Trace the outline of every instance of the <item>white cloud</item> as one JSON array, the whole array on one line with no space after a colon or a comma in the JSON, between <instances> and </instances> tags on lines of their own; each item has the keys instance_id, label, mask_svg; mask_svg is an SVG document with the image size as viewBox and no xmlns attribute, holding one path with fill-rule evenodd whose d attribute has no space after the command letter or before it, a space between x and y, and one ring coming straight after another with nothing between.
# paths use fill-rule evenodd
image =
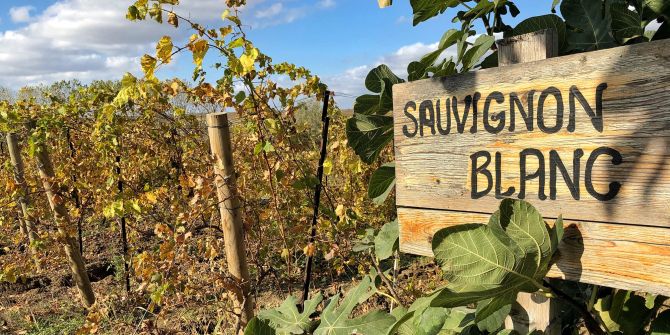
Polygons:
<instances>
[{"instance_id":1,"label":"white cloud","mask_svg":"<svg viewBox=\"0 0 670 335\"><path fill-rule=\"evenodd\" d=\"M336 100L341 107L346 108L351 108L355 99L351 96L356 96L368 93L364 85L365 78L370 70L381 64L386 64L396 75L406 78L407 72L407 67L410 62L420 59L424 55L437 49L438 43L425 44L420 42L404 46L389 54L379 57L374 63L370 64L357 66L346 70L343 73L325 78L325 82L330 85L331 89L335 92ZM447 57L455 54L455 49L447 49L442 56Z\"/></svg>"},{"instance_id":2,"label":"white cloud","mask_svg":"<svg viewBox=\"0 0 670 335\"><path fill-rule=\"evenodd\" d=\"M269 7L261 10L256 11L255 16L257 18L261 19L268 18L272 18L276 16L282 12L284 8L282 3L275 3Z\"/></svg>"},{"instance_id":3,"label":"white cloud","mask_svg":"<svg viewBox=\"0 0 670 335\"><path fill-rule=\"evenodd\" d=\"M11 20L16 23L27 22L31 21L31 17L30 12L35 9L33 6L23 6L19 7L14 7L10 8L9 13Z\"/></svg>"},{"instance_id":4,"label":"white cloud","mask_svg":"<svg viewBox=\"0 0 670 335\"><path fill-rule=\"evenodd\" d=\"M139 58L146 53L153 53L156 41L163 35L171 35L177 44L192 33L185 24L176 29L167 24L159 24L149 20L145 22L129 22L125 17L129 2L116 0L59 0L39 13L30 7L18 7L11 10L12 20L26 22L22 27L12 30L0 31L0 79L0 86L7 86L16 89L27 85L44 84L60 80L77 78L84 82L96 79L118 79L126 72L140 73ZM222 24L220 16L225 7L224 0L189 0L174 8L177 13L196 22L217 26ZM279 3L280 17L256 19L258 8L270 1L264 0L249 0L246 6L241 9L243 20L255 28L294 21L305 14L308 9L316 7L290 8L287 2Z\"/></svg>"},{"instance_id":5,"label":"white cloud","mask_svg":"<svg viewBox=\"0 0 670 335\"><path fill-rule=\"evenodd\" d=\"M331 8L336 6L336 4L335 0L321 0L320 2L319 0L318 6L322 8Z\"/></svg>"}]
</instances>

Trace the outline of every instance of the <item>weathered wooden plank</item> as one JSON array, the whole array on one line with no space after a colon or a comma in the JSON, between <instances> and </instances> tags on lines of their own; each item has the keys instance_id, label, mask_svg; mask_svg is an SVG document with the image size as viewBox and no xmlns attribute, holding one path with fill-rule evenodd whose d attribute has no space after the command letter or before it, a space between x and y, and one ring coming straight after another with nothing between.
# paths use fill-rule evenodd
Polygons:
<instances>
[{"instance_id":1,"label":"weathered wooden plank","mask_svg":"<svg viewBox=\"0 0 670 335\"><path fill-rule=\"evenodd\" d=\"M506 197L520 198L521 180L521 152L525 150L525 174L531 175L543 164L544 181L540 184L540 178L531 178L525 183L524 198L532 203L545 215L555 217L562 213L566 219L670 227L670 67L670 39L479 71L438 79L428 79L393 86L394 102L397 206L489 212L495 209L502 195L495 196L497 183L502 194L509 186L516 189ZM484 165L486 152L491 156L486 170L491 174L491 190L480 197L475 191L485 191L490 181L485 173L472 173L473 167ZM558 165L552 178L552 154L554 164L561 158L568 180L572 179L578 185L570 189ZM457 126L463 118L467 95L476 100L476 118L471 107L467 119ZM650 236L644 243L670 244L667 233ZM533 109L532 130L525 123L520 105L526 113ZM496 151L500 153L500 182L496 183ZM616 192L616 183L621 184L613 200L603 196L611 190ZM451 97L456 97L459 119L453 112ZM504 114L505 123L500 132L496 130ZM511 114L515 118L515 128L510 132ZM573 174L574 162L579 163L578 174ZM483 155L473 162L473 154L478 152ZM486 116L486 101L489 96L489 108ZM557 116L561 109L563 117L561 122ZM475 99L475 91L480 93L479 100ZM424 123L420 125L422 110ZM612 148L608 152L598 148ZM451 124L447 127L447 114ZM619 164L617 153L622 156ZM601 110L602 118L596 116Z\"/></svg>"},{"instance_id":2,"label":"weathered wooden plank","mask_svg":"<svg viewBox=\"0 0 670 335\"><path fill-rule=\"evenodd\" d=\"M639 291L650 292L670 296L670 233L670 229L658 227L625 225L606 223L583 222L565 219L565 236L559 247L560 256L548 275L549 277L560 278L588 283ZM433 256L430 242L434 233L443 228L466 223L486 223L491 214L398 207L398 214L400 229L400 247L403 252L421 255ZM554 219L546 219L549 224L553 224Z\"/></svg>"}]
</instances>

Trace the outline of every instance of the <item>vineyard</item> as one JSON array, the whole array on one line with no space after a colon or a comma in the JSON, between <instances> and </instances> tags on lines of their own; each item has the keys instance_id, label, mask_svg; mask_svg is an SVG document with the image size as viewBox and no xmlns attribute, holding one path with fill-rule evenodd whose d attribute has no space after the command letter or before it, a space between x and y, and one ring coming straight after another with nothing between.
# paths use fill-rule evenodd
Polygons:
<instances>
[{"instance_id":1,"label":"vineyard","mask_svg":"<svg viewBox=\"0 0 670 335\"><path fill-rule=\"evenodd\" d=\"M486 218L433 231L407 232L417 223L406 221L402 211L424 206L404 203L395 192L426 191L424 203L437 203L438 191L429 191L450 182L432 179L430 188L419 185L429 177L401 174L400 157L421 146L406 141L451 134L477 134L477 105L506 101L519 108L515 128L532 130L533 116L533 94L520 98L513 91L461 100L455 95L443 100L398 105L402 85L427 82L440 77L461 78L504 65L503 44L495 42L544 31L556 44L554 57L648 45L662 85L659 96L667 98L668 51L670 32L670 2L663 0L555 0L545 15L528 17L513 27L505 23L524 12L511 1L449 1L411 0L414 26L436 17L452 15L459 28L445 31L436 50L411 63L402 77L383 64L373 69L363 83L369 92L356 98L352 111L338 107L328 83L305 67L276 61L253 44L243 20L246 0L222 1L220 26L209 27L180 12L179 0L139 0L129 4L126 21L152 21L192 35L183 45L168 34L155 42L155 52L141 57L142 76L119 73L120 81L62 81L0 92L0 303L0 334L592 334L670 334L670 301L666 282L645 287L595 284L585 272L581 281L556 279L551 269L571 255L561 255L564 236L574 236L575 224L553 213L543 216L547 201L580 200L578 165L569 191L556 191L556 168L564 177L573 171L555 162L577 165L584 151L560 158L546 153L546 196L544 171L519 177L522 184L542 175L540 191L528 186L528 194L501 191L501 156L486 152L488 169L475 167L478 157L472 158L474 194L477 190L477 174L488 174L488 189L471 200L487 197L497 206L468 212ZM597 97L582 87L562 91L566 104L565 129L537 126L546 133L574 132L575 116L590 108L589 128L603 133L602 96L615 89L600 85ZM552 301L554 319L549 325L533 321L532 313L520 322L518 312L522 293ZM598 178L596 158L611 151L595 151L583 157L586 183L581 194L608 201ZM160 79L155 75L178 59L191 62L192 80ZM505 114L493 129L486 109L479 131L494 136L505 128ZM665 248L670 242L666 223L659 223L655 243ZM451 170L444 159L435 169L421 163L416 171ZM402 244L428 249L422 256L405 253ZM440 105L450 118L446 130L441 128ZM653 250L667 259L670 248ZM659 155L667 162L667 142ZM392 6L391 1L379 1L379 7ZM515 126L512 106L510 134Z\"/></svg>"}]
</instances>

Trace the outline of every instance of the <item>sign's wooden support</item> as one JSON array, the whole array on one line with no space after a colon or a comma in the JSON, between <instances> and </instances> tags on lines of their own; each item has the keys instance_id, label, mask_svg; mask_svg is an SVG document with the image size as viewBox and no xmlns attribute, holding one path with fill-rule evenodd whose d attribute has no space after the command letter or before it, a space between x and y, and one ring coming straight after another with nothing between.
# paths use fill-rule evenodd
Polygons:
<instances>
[{"instance_id":1,"label":"sign's wooden support","mask_svg":"<svg viewBox=\"0 0 670 335\"><path fill-rule=\"evenodd\" d=\"M541 330L547 335L561 335L560 318L556 302L537 293L530 293L520 292L517 298L517 303L513 305L510 315L505 321L506 329L514 329L522 333L527 333L534 330ZM558 33L554 30L544 30L536 32L508 38L497 42L498 50L498 63L499 67L541 60L558 56L559 52Z\"/></svg>"},{"instance_id":2,"label":"sign's wooden support","mask_svg":"<svg viewBox=\"0 0 670 335\"><path fill-rule=\"evenodd\" d=\"M222 229L224 236L225 250L229 272L237 282L241 290L237 294L237 302L236 311L241 317L241 326L245 325L253 316L253 301L250 292L250 279L245 250L241 203L237 189L230 133L228 118L226 113L213 113L207 115L208 132L211 150L214 160L215 183L217 190Z\"/></svg>"}]
</instances>

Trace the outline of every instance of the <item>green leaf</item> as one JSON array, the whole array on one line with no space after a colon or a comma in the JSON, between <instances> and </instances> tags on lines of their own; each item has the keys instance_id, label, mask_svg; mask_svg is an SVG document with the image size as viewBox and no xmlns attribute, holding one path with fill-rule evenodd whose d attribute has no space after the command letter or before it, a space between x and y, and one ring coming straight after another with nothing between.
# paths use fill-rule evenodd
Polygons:
<instances>
[{"instance_id":1,"label":"green leaf","mask_svg":"<svg viewBox=\"0 0 670 335\"><path fill-rule=\"evenodd\" d=\"M244 38L240 37L236 39L231 41L228 46L228 47L232 49L244 46L245 43Z\"/></svg>"},{"instance_id":2,"label":"green leaf","mask_svg":"<svg viewBox=\"0 0 670 335\"><path fill-rule=\"evenodd\" d=\"M461 2L458 0L409 0L413 10L413 25L415 26L422 22L427 20L437 15L441 14L449 8L456 7Z\"/></svg>"},{"instance_id":3,"label":"green leaf","mask_svg":"<svg viewBox=\"0 0 670 335\"><path fill-rule=\"evenodd\" d=\"M536 209L525 201L505 199L501 203L499 210L491 216L488 224L465 224L442 229L435 234L432 242L434 255L445 273L445 279L450 283L433 299L432 306L455 307L495 297L504 297L509 300L519 292L534 292L542 288L541 281L548 271L549 261L557 249L559 229L549 229ZM497 303L501 306L506 304L504 299Z\"/></svg>"},{"instance_id":4,"label":"green leaf","mask_svg":"<svg viewBox=\"0 0 670 335\"><path fill-rule=\"evenodd\" d=\"M565 19L567 24L574 29L567 31L569 50L587 51L603 49L615 46L614 39L610 31L611 23L611 16L609 10L603 11L603 3L600 1L584 0L563 0L560 7L562 15Z\"/></svg>"},{"instance_id":5,"label":"green leaf","mask_svg":"<svg viewBox=\"0 0 670 335\"><path fill-rule=\"evenodd\" d=\"M666 310L658 315L651 324L650 331L651 329L650 335L670 335L670 310Z\"/></svg>"},{"instance_id":6,"label":"green leaf","mask_svg":"<svg viewBox=\"0 0 670 335\"><path fill-rule=\"evenodd\" d=\"M644 29L642 25L642 18L638 13L629 9L627 4L622 2L616 2L611 4L610 9L612 20L611 24L612 32L615 38L620 44L624 44L633 39L641 37L644 35Z\"/></svg>"},{"instance_id":7,"label":"green leaf","mask_svg":"<svg viewBox=\"0 0 670 335\"><path fill-rule=\"evenodd\" d=\"M560 0L553 0L552 3L552 9L551 7L552 13L555 12L555 9L557 5L562 1Z\"/></svg>"},{"instance_id":8,"label":"green leaf","mask_svg":"<svg viewBox=\"0 0 670 335\"><path fill-rule=\"evenodd\" d=\"M303 334L308 332L312 324L309 316L314 313L317 307L323 299L322 295L318 294L317 296L305 301L302 313L297 310L297 301L294 296L290 296L277 308L270 310L261 311L257 317L270 323L274 328L278 334Z\"/></svg>"},{"instance_id":9,"label":"green leaf","mask_svg":"<svg viewBox=\"0 0 670 335\"><path fill-rule=\"evenodd\" d=\"M354 116L347 121L346 129L347 137L350 146L364 162L370 164L376 160L380 153L393 139L393 118L389 116L377 115L354 114Z\"/></svg>"},{"instance_id":10,"label":"green leaf","mask_svg":"<svg viewBox=\"0 0 670 335\"><path fill-rule=\"evenodd\" d=\"M384 203L394 186L396 181L395 176L395 163L388 163L383 165L372 174L368 187L368 197L372 199L375 204L380 205Z\"/></svg>"},{"instance_id":11,"label":"green leaf","mask_svg":"<svg viewBox=\"0 0 670 335\"><path fill-rule=\"evenodd\" d=\"M385 224L380 230L376 237L374 241L375 245L375 253L378 260L384 260L392 256L394 251L398 250L399 246L399 230L398 221L394 220Z\"/></svg>"},{"instance_id":12,"label":"green leaf","mask_svg":"<svg viewBox=\"0 0 670 335\"><path fill-rule=\"evenodd\" d=\"M436 335L441 331L446 320L449 315L449 310L445 308L435 307L428 307L424 309L417 315L413 319L413 328L416 335Z\"/></svg>"},{"instance_id":13,"label":"green leaf","mask_svg":"<svg viewBox=\"0 0 670 335\"><path fill-rule=\"evenodd\" d=\"M382 64L370 71L366 77L365 82L366 88L372 92L377 93L382 93L386 87L386 80L392 84L403 82L403 80L395 75L388 66Z\"/></svg>"},{"instance_id":14,"label":"green leaf","mask_svg":"<svg viewBox=\"0 0 670 335\"><path fill-rule=\"evenodd\" d=\"M642 0L643 4L644 10L649 10L657 16L664 16L670 20L670 3L666 0Z\"/></svg>"},{"instance_id":15,"label":"green leaf","mask_svg":"<svg viewBox=\"0 0 670 335\"><path fill-rule=\"evenodd\" d=\"M363 95L357 97L354 103L354 108L353 106L354 113L361 114L369 115L374 114L378 114L380 110L380 95L373 95L367 94Z\"/></svg>"},{"instance_id":16,"label":"green leaf","mask_svg":"<svg viewBox=\"0 0 670 335\"><path fill-rule=\"evenodd\" d=\"M559 16L552 14L548 14L550 15L535 16L522 21L512 30L512 36L516 36L528 33L530 33L546 29L553 29L557 32L559 45L559 50L563 51L568 49L568 45L566 35L566 28L565 23Z\"/></svg>"},{"instance_id":17,"label":"green leaf","mask_svg":"<svg viewBox=\"0 0 670 335\"><path fill-rule=\"evenodd\" d=\"M410 82L413 81L427 78L427 68L429 67L421 62L414 61L409 64L407 69L408 75L408 79Z\"/></svg>"},{"instance_id":18,"label":"green leaf","mask_svg":"<svg viewBox=\"0 0 670 335\"><path fill-rule=\"evenodd\" d=\"M651 315L652 310L646 308L644 299L630 291L622 290L615 290L614 294L606 296L598 300L594 306L598 311L601 318L610 331L620 331L624 334L629 335L643 334L644 320Z\"/></svg>"},{"instance_id":19,"label":"green leaf","mask_svg":"<svg viewBox=\"0 0 670 335\"><path fill-rule=\"evenodd\" d=\"M321 322L318 328L314 331L314 335L348 335L353 333L366 334L376 334L384 332L394 323L394 317L386 313L379 311L374 311L350 320L349 316L356 306L364 302L369 298L376 293L376 288L373 280L367 275L356 287L347 292L340 303L340 294L335 295L329 302L321 314Z\"/></svg>"},{"instance_id":20,"label":"green leaf","mask_svg":"<svg viewBox=\"0 0 670 335\"><path fill-rule=\"evenodd\" d=\"M244 335L275 335L276 333L274 329L267 324L267 322L263 321L256 317L252 318L245 328Z\"/></svg>"},{"instance_id":21,"label":"green leaf","mask_svg":"<svg viewBox=\"0 0 670 335\"><path fill-rule=\"evenodd\" d=\"M486 35L482 35L477 38L473 44L465 53L462 59L463 68L462 71L465 72L475 67L480 61L483 56L490 50L492 46L495 42L495 38L491 36Z\"/></svg>"},{"instance_id":22,"label":"green leaf","mask_svg":"<svg viewBox=\"0 0 670 335\"><path fill-rule=\"evenodd\" d=\"M479 329L483 331L494 332L500 329L504 324L505 319L511 312L512 303L516 300L516 293L512 292L506 294L482 301L477 304L477 310L475 316L475 321Z\"/></svg>"}]
</instances>

